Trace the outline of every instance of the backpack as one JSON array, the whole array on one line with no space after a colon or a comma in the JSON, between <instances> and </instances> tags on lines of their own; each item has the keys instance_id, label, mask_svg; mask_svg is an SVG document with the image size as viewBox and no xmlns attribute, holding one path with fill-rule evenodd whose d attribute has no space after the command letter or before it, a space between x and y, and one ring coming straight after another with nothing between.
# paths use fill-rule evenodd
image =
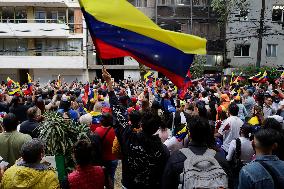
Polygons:
<instances>
[{"instance_id":1,"label":"backpack","mask_svg":"<svg viewBox=\"0 0 284 189\"><path fill-rule=\"evenodd\" d=\"M218 187L228 188L228 180L227 176L225 172L214 157L216 154L215 150L207 149L203 155L195 155L191 150L187 148L182 148L184 149L179 150L185 155L187 159L185 160L184 165L183 173L181 173L180 178L181 183L178 188L181 189L205 188L220 188Z\"/></svg>"},{"instance_id":2,"label":"backpack","mask_svg":"<svg viewBox=\"0 0 284 189\"><path fill-rule=\"evenodd\" d=\"M241 169L244 165L242 161L241 160L240 155L241 157L241 142L239 138L237 138L236 141L236 147L235 152L232 159L229 163L231 168L232 168L232 171L235 176L238 176Z\"/></svg>"},{"instance_id":3,"label":"backpack","mask_svg":"<svg viewBox=\"0 0 284 189\"><path fill-rule=\"evenodd\" d=\"M94 158L92 159L94 159L93 164L96 165L101 165L103 164L103 160L102 156L103 152L103 142L111 128L112 127L109 127L104 134L102 138L96 133L92 133L89 137L92 144L94 154Z\"/></svg>"}]
</instances>

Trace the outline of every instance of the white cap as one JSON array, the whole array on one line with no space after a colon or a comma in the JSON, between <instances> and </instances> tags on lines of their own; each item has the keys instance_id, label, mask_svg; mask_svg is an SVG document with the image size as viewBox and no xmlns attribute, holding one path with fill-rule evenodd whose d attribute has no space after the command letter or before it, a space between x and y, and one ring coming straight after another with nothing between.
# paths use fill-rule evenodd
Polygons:
<instances>
[{"instance_id":1,"label":"white cap","mask_svg":"<svg viewBox=\"0 0 284 189\"><path fill-rule=\"evenodd\" d=\"M279 106L284 106L284 100L283 100L279 102Z\"/></svg>"},{"instance_id":2,"label":"white cap","mask_svg":"<svg viewBox=\"0 0 284 189\"><path fill-rule=\"evenodd\" d=\"M272 116L268 116L268 118L273 118L280 123L283 123L283 117L278 115L274 115Z\"/></svg>"},{"instance_id":3,"label":"white cap","mask_svg":"<svg viewBox=\"0 0 284 189\"><path fill-rule=\"evenodd\" d=\"M62 95L62 101L68 101L67 97L64 93L64 95Z\"/></svg>"}]
</instances>

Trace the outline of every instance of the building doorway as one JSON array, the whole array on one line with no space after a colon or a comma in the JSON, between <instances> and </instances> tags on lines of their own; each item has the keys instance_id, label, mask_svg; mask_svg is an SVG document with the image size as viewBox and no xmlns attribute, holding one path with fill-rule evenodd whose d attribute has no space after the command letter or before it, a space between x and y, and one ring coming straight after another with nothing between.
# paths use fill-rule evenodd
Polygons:
<instances>
[{"instance_id":1,"label":"building doorway","mask_svg":"<svg viewBox=\"0 0 284 189\"><path fill-rule=\"evenodd\" d=\"M28 82L27 73L29 73L29 70L27 69L19 69L19 81L21 85Z\"/></svg>"},{"instance_id":2,"label":"building doorway","mask_svg":"<svg viewBox=\"0 0 284 189\"><path fill-rule=\"evenodd\" d=\"M124 78L124 70L114 69L109 69L107 70L111 75L113 79L114 77L114 79L116 82L120 80L123 80ZM102 77L102 70L96 70L97 77L100 78Z\"/></svg>"}]
</instances>

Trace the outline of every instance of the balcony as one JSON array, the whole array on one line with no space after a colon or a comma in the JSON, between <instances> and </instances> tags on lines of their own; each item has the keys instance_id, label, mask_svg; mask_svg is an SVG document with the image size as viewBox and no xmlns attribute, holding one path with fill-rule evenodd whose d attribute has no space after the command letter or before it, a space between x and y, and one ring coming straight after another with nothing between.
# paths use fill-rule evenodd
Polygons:
<instances>
[{"instance_id":1,"label":"balcony","mask_svg":"<svg viewBox=\"0 0 284 189\"><path fill-rule=\"evenodd\" d=\"M67 7L66 0L0 0L0 7L5 6L29 6L38 7L36 6L45 7Z\"/></svg>"},{"instance_id":2,"label":"balcony","mask_svg":"<svg viewBox=\"0 0 284 189\"><path fill-rule=\"evenodd\" d=\"M60 22L60 20L46 19L15 19L12 24L9 20L3 20L0 24L0 37L10 37L41 38L51 37L56 38L66 38L71 37L77 34L81 35L82 38L83 36L83 28L82 23L77 24L75 23L68 23L70 24Z\"/></svg>"},{"instance_id":3,"label":"balcony","mask_svg":"<svg viewBox=\"0 0 284 189\"><path fill-rule=\"evenodd\" d=\"M19 68L24 69L84 69L86 68L85 64L85 60L84 56L0 56L0 69L11 69L15 68L15 69Z\"/></svg>"}]
</instances>

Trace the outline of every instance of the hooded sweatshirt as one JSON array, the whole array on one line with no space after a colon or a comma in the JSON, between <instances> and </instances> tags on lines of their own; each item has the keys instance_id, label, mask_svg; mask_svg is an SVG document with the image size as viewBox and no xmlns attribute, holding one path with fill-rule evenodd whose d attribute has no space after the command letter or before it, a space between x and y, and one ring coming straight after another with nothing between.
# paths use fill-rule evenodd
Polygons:
<instances>
[{"instance_id":1,"label":"hooded sweatshirt","mask_svg":"<svg viewBox=\"0 0 284 189\"><path fill-rule=\"evenodd\" d=\"M40 168L30 168L25 166L21 166L15 165L5 171L0 188L3 189L55 189L60 188L58 179L54 170L52 170L45 166L41 166Z\"/></svg>"}]
</instances>

